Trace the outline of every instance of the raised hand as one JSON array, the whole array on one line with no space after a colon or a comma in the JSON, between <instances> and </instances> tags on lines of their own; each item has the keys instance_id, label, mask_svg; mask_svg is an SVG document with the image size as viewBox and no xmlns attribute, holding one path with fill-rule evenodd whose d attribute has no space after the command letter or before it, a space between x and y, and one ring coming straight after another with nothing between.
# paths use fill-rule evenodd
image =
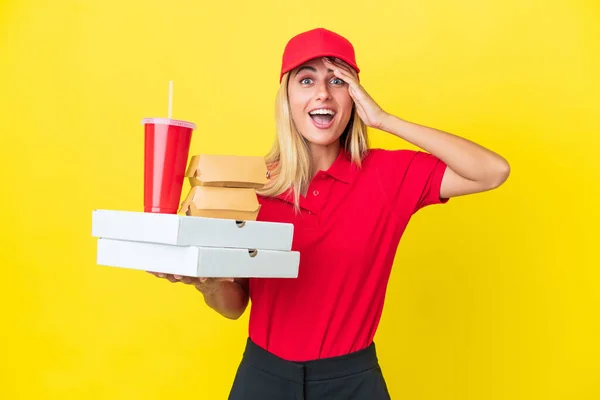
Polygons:
<instances>
[{"instance_id":1,"label":"raised hand","mask_svg":"<svg viewBox=\"0 0 600 400\"><path fill-rule=\"evenodd\" d=\"M367 126L381 130L385 119L389 114L384 111L365 90L359 82L356 71L341 60L325 57L323 60L324 64L334 72L335 76L347 83L349 93L355 104L355 106L361 119Z\"/></svg>"}]
</instances>

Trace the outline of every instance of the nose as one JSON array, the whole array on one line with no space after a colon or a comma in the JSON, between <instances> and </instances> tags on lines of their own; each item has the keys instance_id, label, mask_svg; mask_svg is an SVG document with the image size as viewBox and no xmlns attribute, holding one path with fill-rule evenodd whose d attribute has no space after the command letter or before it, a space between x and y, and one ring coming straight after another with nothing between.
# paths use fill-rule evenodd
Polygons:
<instances>
[{"instance_id":1,"label":"nose","mask_svg":"<svg viewBox=\"0 0 600 400\"><path fill-rule=\"evenodd\" d=\"M330 94L328 86L326 81L320 81L317 86L317 96L316 100L324 101L330 99Z\"/></svg>"}]
</instances>

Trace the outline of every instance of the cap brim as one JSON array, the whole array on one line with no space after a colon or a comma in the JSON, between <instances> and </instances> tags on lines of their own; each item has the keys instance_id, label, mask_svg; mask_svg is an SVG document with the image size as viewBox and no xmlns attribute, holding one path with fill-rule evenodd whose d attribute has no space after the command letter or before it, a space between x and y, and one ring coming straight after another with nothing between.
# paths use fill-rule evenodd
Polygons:
<instances>
[{"instance_id":1,"label":"cap brim","mask_svg":"<svg viewBox=\"0 0 600 400\"><path fill-rule=\"evenodd\" d=\"M343 61L353 68L358 75L361 72L357 65L353 63L353 62L343 55L330 52L323 52L321 53L317 53L308 57L302 58L296 61L292 66L288 66L286 69L281 71L280 78L280 84L284 74L291 71L296 68L307 62L317 58L326 57L330 57L337 58Z\"/></svg>"}]
</instances>

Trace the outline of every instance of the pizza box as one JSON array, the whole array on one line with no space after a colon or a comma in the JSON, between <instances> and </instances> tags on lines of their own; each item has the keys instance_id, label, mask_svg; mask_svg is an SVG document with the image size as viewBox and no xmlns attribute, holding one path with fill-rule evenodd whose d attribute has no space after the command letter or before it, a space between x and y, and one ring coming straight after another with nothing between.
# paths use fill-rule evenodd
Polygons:
<instances>
[{"instance_id":1,"label":"pizza box","mask_svg":"<svg viewBox=\"0 0 600 400\"><path fill-rule=\"evenodd\" d=\"M180 246L99 238L97 244L97 264L102 266L115 267L194 277L249 278L297 278L300 258L299 252L252 249L187 246Z\"/></svg>"},{"instance_id":2,"label":"pizza box","mask_svg":"<svg viewBox=\"0 0 600 400\"><path fill-rule=\"evenodd\" d=\"M294 228L293 224L286 223L257 221L244 221L232 219L212 218L174 214L149 213L133 211L107 210L93 210L92 215L92 237L183 246L193 246L287 251L291 251Z\"/></svg>"}]
</instances>

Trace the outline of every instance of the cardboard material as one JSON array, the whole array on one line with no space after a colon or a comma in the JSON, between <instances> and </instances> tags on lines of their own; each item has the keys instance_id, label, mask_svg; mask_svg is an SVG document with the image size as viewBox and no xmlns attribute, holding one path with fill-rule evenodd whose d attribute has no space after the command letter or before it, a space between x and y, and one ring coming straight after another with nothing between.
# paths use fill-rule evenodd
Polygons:
<instances>
[{"instance_id":1,"label":"cardboard material","mask_svg":"<svg viewBox=\"0 0 600 400\"><path fill-rule=\"evenodd\" d=\"M256 221L237 221L233 219L220 219L170 214L150 213L114 210L93 210L92 215L92 237L175 245L234 248L249 248L285 251L291 250L294 230L293 224Z\"/></svg>"},{"instance_id":2,"label":"cardboard material","mask_svg":"<svg viewBox=\"0 0 600 400\"><path fill-rule=\"evenodd\" d=\"M245 278L249 277L272 278L297 278L300 256L298 252L288 252L264 250L230 249L188 246L175 246L149 243L125 241L100 238L98 242L97 253L97 263L100 265L195 277L224 277Z\"/></svg>"},{"instance_id":3,"label":"cardboard material","mask_svg":"<svg viewBox=\"0 0 600 400\"><path fill-rule=\"evenodd\" d=\"M239 188L261 188L268 182L267 175L267 169L264 157L254 156L214 155L201 154L192 157L189 164L186 172L186 176L192 186L205 186Z\"/></svg>"},{"instance_id":4,"label":"cardboard material","mask_svg":"<svg viewBox=\"0 0 600 400\"><path fill-rule=\"evenodd\" d=\"M255 190L244 188L233 188L194 186L191 189L186 199L179 210L189 216L194 216L252 221L256 220L260 209Z\"/></svg>"}]
</instances>

